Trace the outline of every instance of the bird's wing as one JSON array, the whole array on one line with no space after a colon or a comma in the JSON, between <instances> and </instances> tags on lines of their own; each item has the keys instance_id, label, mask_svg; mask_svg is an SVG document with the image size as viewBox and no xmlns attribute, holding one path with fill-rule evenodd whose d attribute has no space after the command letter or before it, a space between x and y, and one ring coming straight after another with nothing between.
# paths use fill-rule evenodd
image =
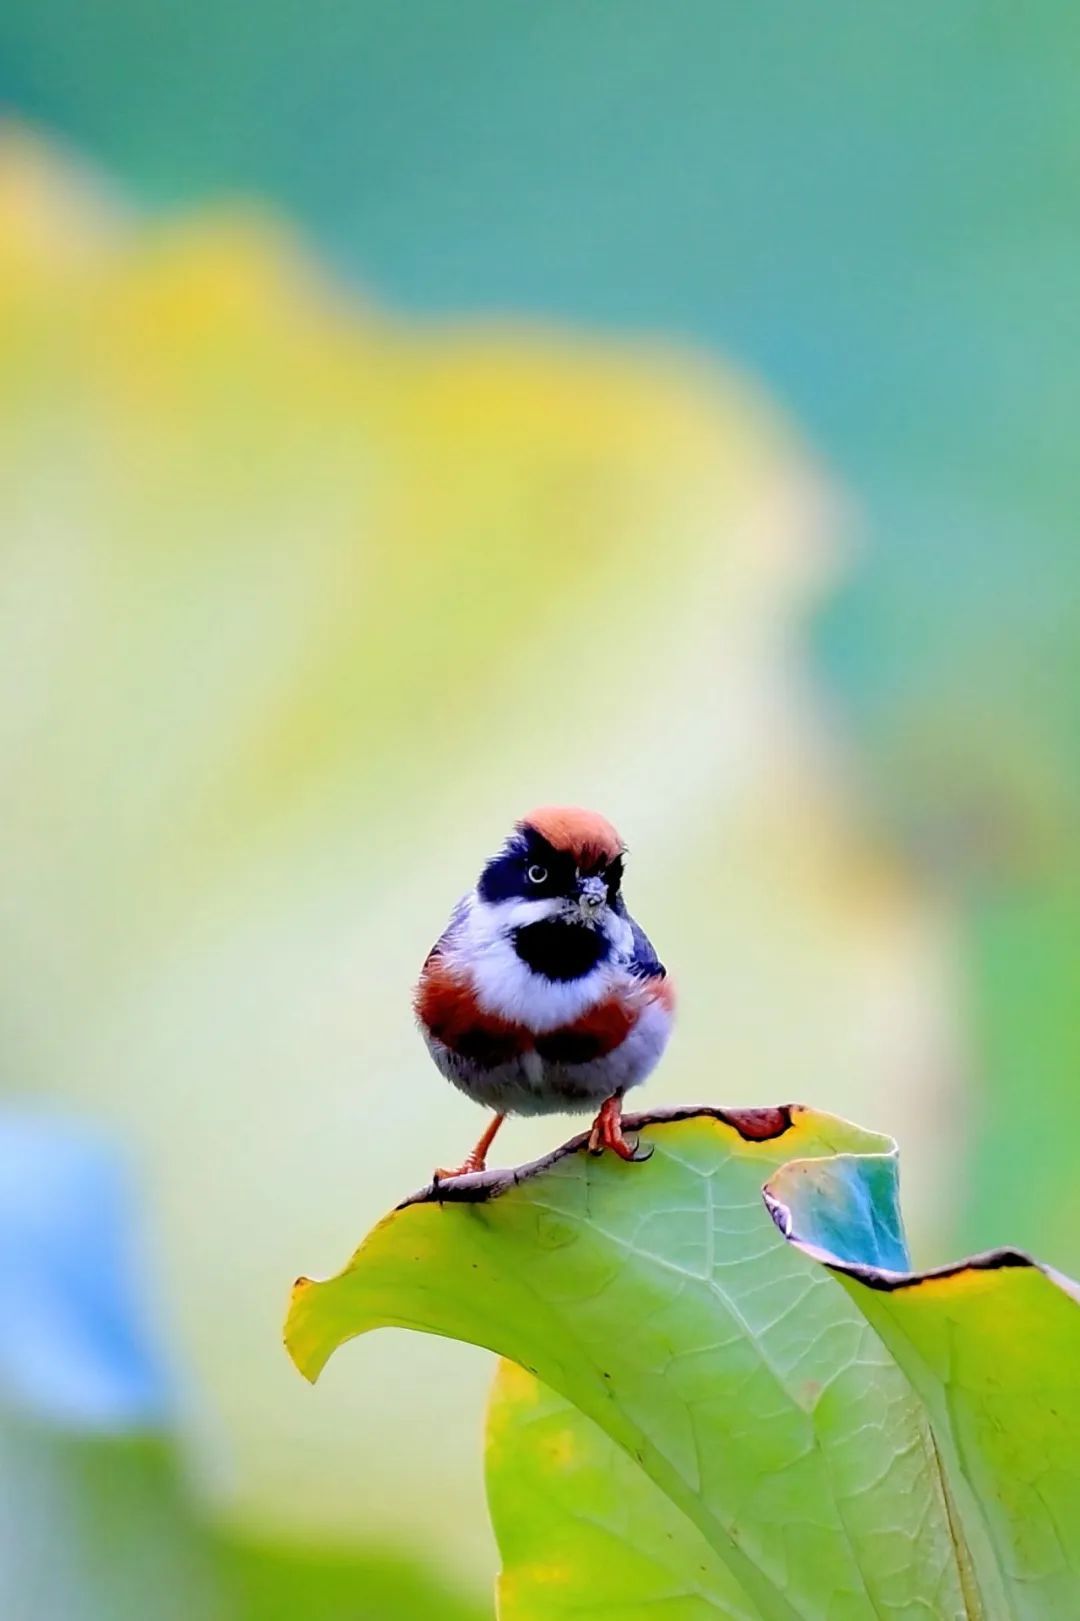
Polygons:
<instances>
[{"instance_id":1,"label":"bird's wing","mask_svg":"<svg viewBox=\"0 0 1080 1621\"><path fill-rule=\"evenodd\" d=\"M649 939L634 919L630 916L629 921L632 929L633 945L628 967L631 975L639 979L663 979L666 975L666 969L659 959Z\"/></svg>"},{"instance_id":2,"label":"bird's wing","mask_svg":"<svg viewBox=\"0 0 1080 1621\"><path fill-rule=\"evenodd\" d=\"M471 898L471 892L463 896L455 906L444 930L429 952L425 961L425 968L434 959L443 954L447 948L453 945L455 938L460 931L468 912Z\"/></svg>"}]
</instances>

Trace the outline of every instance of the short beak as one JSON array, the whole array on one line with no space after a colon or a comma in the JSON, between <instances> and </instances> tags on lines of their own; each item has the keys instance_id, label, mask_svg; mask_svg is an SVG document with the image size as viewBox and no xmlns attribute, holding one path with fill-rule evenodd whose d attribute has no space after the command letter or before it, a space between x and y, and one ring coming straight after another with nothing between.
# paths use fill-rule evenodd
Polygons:
<instances>
[{"instance_id":1,"label":"short beak","mask_svg":"<svg viewBox=\"0 0 1080 1621\"><path fill-rule=\"evenodd\" d=\"M605 904L607 899L607 890L603 879L595 876L578 880L579 907L586 921L593 919Z\"/></svg>"}]
</instances>

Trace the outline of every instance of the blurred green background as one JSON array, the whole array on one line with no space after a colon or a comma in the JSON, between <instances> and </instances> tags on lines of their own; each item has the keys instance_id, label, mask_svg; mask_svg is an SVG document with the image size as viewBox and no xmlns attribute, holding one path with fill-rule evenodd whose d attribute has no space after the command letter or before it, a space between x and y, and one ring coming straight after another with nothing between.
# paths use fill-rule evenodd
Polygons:
<instances>
[{"instance_id":1,"label":"blurred green background","mask_svg":"<svg viewBox=\"0 0 1080 1621\"><path fill-rule=\"evenodd\" d=\"M802 1097L900 1137L909 1221L922 1260L1007 1241L1080 1269L1080 562L1075 424L1080 408L1080 22L1059 7L674 4L232 5L9 0L0 20L0 485L3 794L0 1243L15 1283L0 1355L0 1477L22 1506L0 1555L4 1616L341 1616L488 1615L492 1563L479 1478L486 1358L464 1348L388 1334L341 1360L314 1397L284 1363L279 1323L292 1274L333 1270L380 1211L473 1139L474 1113L431 1070L409 1023L409 985L448 908L517 813L539 799L595 802L631 843L631 898L682 986L679 1037L647 1098L757 1104ZM564 1134L554 1120L512 1126L504 1153L525 1158Z\"/></svg>"}]
</instances>

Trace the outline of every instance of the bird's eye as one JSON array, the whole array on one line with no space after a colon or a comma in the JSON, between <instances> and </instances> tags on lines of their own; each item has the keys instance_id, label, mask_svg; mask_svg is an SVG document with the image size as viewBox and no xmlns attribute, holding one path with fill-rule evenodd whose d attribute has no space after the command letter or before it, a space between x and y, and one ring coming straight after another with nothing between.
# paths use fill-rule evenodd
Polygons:
<instances>
[{"instance_id":1,"label":"bird's eye","mask_svg":"<svg viewBox=\"0 0 1080 1621\"><path fill-rule=\"evenodd\" d=\"M527 875L529 882L535 885L543 884L548 879L548 872L546 868L537 864L533 864L528 868Z\"/></svg>"}]
</instances>

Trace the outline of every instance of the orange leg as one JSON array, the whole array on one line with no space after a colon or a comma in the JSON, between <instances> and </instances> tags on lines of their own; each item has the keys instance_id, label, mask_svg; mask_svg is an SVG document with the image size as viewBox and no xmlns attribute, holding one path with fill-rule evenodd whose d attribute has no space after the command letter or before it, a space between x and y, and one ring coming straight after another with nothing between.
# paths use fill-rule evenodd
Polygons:
<instances>
[{"instance_id":1,"label":"orange leg","mask_svg":"<svg viewBox=\"0 0 1080 1621\"><path fill-rule=\"evenodd\" d=\"M651 1157L652 1147L642 1151L638 1144L633 1144L623 1135L621 1114L622 1100L620 1095L616 1094L605 1100L599 1111L590 1133L588 1147L590 1153L598 1154L608 1147L621 1158L628 1161L644 1161Z\"/></svg>"},{"instance_id":2,"label":"orange leg","mask_svg":"<svg viewBox=\"0 0 1080 1621\"><path fill-rule=\"evenodd\" d=\"M501 1114L495 1114L478 1142L461 1166L455 1169L437 1169L434 1174L434 1179L438 1181L485 1170L487 1154L496 1135L506 1116Z\"/></svg>"}]
</instances>

